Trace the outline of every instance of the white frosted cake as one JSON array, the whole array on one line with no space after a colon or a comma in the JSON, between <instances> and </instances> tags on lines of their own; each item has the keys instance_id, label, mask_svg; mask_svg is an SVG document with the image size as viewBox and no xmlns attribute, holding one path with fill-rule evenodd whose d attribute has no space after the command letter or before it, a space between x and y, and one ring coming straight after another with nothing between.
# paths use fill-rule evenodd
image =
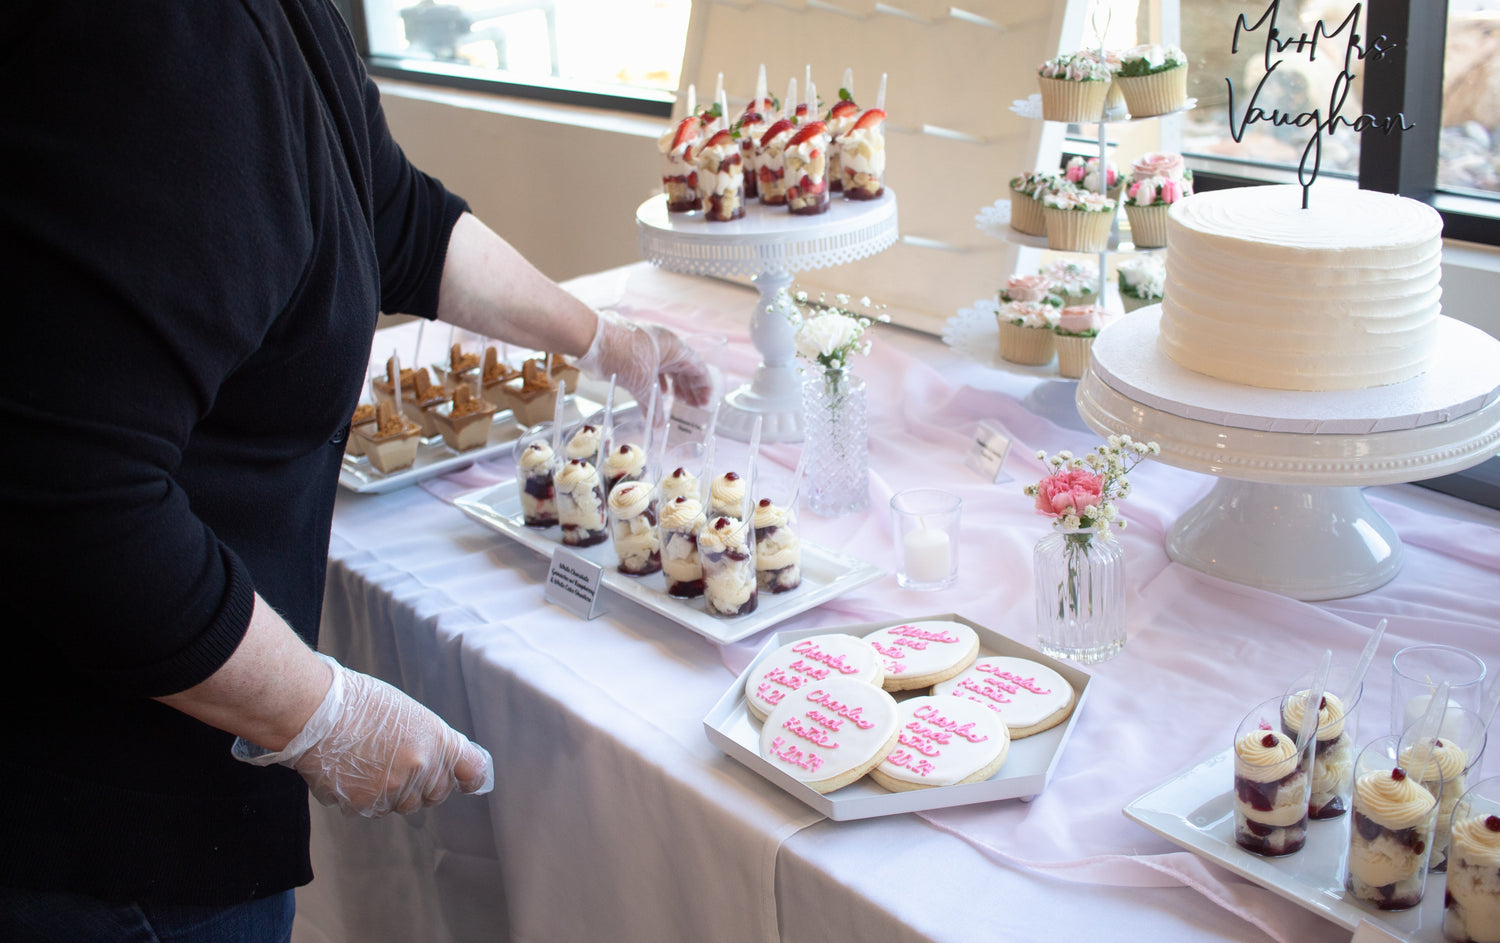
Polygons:
<instances>
[{"instance_id":1,"label":"white frosted cake","mask_svg":"<svg viewBox=\"0 0 1500 943\"><path fill-rule=\"evenodd\" d=\"M1169 215L1165 289L1161 308L1160 343L1165 353L1183 367L1224 380L1255 387L1292 390L1353 390L1400 382L1424 372L1434 347L1440 310L1441 218L1431 207L1417 201L1374 191L1323 187L1311 191L1308 209L1302 209L1302 187L1289 185L1239 188L1198 193L1173 205Z\"/></svg>"}]
</instances>

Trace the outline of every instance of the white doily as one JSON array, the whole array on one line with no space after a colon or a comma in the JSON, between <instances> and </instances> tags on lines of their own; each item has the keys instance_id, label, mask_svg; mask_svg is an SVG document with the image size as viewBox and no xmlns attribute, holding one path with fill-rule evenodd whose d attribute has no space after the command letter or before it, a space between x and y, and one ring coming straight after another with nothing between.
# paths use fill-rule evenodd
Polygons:
<instances>
[{"instance_id":1,"label":"white doily","mask_svg":"<svg viewBox=\"0 0 1500 943\"><path fill-rule=\"evenodd\" d=\"M1103 116L1104 123L1117 123L1127 121L1146 120L1163 117L1168 114L1175 114L1196 108L1197 98L1188 98L1181 107L1171 112L1139 118L1132 117L1122 105L1117 105L1106 110ZM1022 118L1042 119L1041 93L1034 93L1026 99L1015 99L1009 109Z\"/></svg>"}]
</instances>

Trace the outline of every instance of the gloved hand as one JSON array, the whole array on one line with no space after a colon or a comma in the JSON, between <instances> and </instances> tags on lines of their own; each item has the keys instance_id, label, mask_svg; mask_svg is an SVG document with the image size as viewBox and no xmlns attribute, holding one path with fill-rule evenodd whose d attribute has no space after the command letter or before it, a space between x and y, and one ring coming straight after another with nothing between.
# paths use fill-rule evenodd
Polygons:
<instances>
[{"instance_id":1,"label":"gloved hand","mask_svg":"<svg viewBox=\"0 0 1500 943\"><path fill-rule=\"evenodd\" d=\"M675 333L660 325L636 323L610 311L600 311L599 326L589 350L577 363L580 369L600 378L616 377L616 382L627 389L643 407L648 402L652 385L659 383L659 390L667 391L669 380L678 398L694 406L702 406L708 402L712 387L710 374L700 358Z\"/></svg>"},{"instance_id":2,"label":"gloved hand","mask_svg":"<svg viewBox=\"0 0 1500 943\"><path fill-rule=\"evenodd\" d=\"M240 738L235 741L233 756L259 767L276 763L298 770L319 802L373 818L395 811L405 814L444 801L456 786L463 793L484 794L493 789L494 773L490 754L448 726L431 711L388 683L345 667L321 653L318 657L333 669L333 682L322 702L295 738L281 752L269 752Z\"/></svg>"}]
</instances>

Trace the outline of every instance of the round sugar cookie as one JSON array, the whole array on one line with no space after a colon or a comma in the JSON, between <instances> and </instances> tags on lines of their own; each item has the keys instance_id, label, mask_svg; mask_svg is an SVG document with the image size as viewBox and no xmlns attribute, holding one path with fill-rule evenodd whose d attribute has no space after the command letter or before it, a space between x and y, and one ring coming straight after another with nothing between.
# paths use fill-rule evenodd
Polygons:
<instances>
[{"instance_id":1,"label":"round sugar cookie","mask_svg":"<svg viewBox=\"0 0 1500 943\"><path fill-rule=\"evenodd\" d=\"M878 630L864 637L880 655L885 674L884 689L893 692L927 687L955 676L973 662L978 652L979 642L976 632L965 624L944 620L907 623Z\"/></svg>"},{"instance_id":2,"label":"round sugar cookie","mask_svg":"<svg viewBox=\"0 0 1500 943\"><path fill-rule=\"evenodd\" d=\"M1035 661L1009 656L986 656L952 679L934 685L932 694L951 694L983 704L999 715L1006 725L1011 739L1019 739L1051 728L1069 717L1076 700L1072 686L1058 672Z\"/></svg>"},{"instance_id":3,"label":"round sugar cookie","mask_svg":"<svg viewBox=\"0 0 1500 943\"><path fill-rule=\"evenodd\" d=\"M995 713L979 703L950 695L930 695L907 699L899 704L901 725L897 745L871 772L871 778L890 791L906 791L987 780L1000 769L1008 753L1010 740L1006 726Z\"/></svg>"},{"instance_id":4,"label":"round sugar cookie","mask_svg":"<svg viewBox=\"0 0 1500 943\"><path fill-rule=\"evenodd\" d=\"M787 696L806 685L837 677L851 678L879 687L884 677L884 670L878 655L869 643L858 637L840 633L806 637L787 644L766 656L746 678L745 695L747 707L753 716L762 721Z\"/></svg>"},{"instance_id":5,"label":"round sugar cookie","mask_svg":"<svg viewBox=\"0 0 1500 943\"><path fill-rule=\"evenodd\" d=\"M827 793L859 780L889 753L897 741L899 711L893 696L873 684L842 677L833 677L814 684L807 684L788 696L769 714L761 731L760 755L772 765L820 793Z\"/></svg>"}]
</instances>

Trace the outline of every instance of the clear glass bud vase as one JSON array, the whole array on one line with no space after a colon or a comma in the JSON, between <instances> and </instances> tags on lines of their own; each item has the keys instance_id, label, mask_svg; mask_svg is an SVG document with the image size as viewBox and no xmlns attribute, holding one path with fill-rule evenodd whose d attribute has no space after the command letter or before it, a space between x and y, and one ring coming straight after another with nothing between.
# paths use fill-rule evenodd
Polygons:
<instances>
[{"instance_id":1,"label":"clear glass bud vase","mask_svg":"<svg viewBox=\"0 0 1500 943\"><path fill-rule=\"evenodd\" d=\"M811 371L803 381L804 448L808 450L805 487L808 508L819 515L834 517L862 511L868 506L868 424L865 380L846 368Z\"/></svg>"},{"instance_id":2,"label":"clear glass bud vase","mask_svg":"<svg viewBox=\"0 0 1500 943\"><path fill-rule=\"evenodd\" d=\"M1091 529L1055 529L1035 545L1034 555L1038 648L1046 654L1082 663L1105 661L1122 651L1126 640L1124 564L1123 548L1110 531Z\"/></svg>"}]
</instances>

